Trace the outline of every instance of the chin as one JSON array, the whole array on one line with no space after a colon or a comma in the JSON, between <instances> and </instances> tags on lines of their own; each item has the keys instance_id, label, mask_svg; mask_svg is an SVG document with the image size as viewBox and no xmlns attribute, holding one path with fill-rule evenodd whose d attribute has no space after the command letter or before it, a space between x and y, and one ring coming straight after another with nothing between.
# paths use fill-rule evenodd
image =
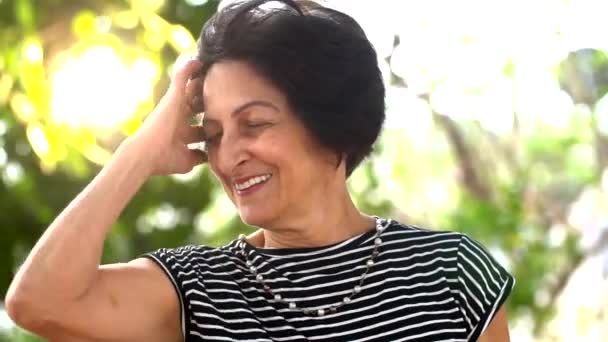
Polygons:
<instances>
[{"instance_id":1,"label":"chin","mask_svg":"<svg viewBox=\"0 0 608 342\"><path fill-rule=\"evenodd\" d=\"M239 209L239 214L241 219L245 224L253 226L262 227L266 225L264 223L268 222L270 217L265 213L252 211L247 209L243 210Z\"/></svg>"}]
</instances>

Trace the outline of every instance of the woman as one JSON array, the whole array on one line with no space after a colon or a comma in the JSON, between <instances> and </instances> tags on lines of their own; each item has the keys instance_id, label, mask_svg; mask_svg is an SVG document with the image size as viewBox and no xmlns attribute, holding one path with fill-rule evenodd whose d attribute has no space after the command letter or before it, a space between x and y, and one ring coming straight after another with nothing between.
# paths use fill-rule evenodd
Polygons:
<instances>
[{"instance_id":1,"label":"woman","mask_svg":"<svg viewBox=\"0 0 608 342\"><path fill-rule=\"evenodd\" d=\"M462 234L429 231L361 213L350 199L345 180L371 150L384 120L384 90L375 52L359 26L347 15L306 2L282 1L279 7L262 0L235 4L223 9L206 24L201 34L198 61L192 61L174 75L170 89L140 130L119 147L112 161L54 221L32 251L12 283L7 298L8 313L19 325L53 341L231 341L243 340L319 341L509 341L503 305L513 285L513 278L478 244ZM249 237L240 237L223 247L189 246L173 249L162 249L125 264L99 266L104 238L123 208L149 176L186 172L206 160L246 223L261 228ZM193 112L191 94L205 112L202 128L206 154L186 149L186 145L200 141L201 129L184 123Z\"/></svg>"}]
</instances>

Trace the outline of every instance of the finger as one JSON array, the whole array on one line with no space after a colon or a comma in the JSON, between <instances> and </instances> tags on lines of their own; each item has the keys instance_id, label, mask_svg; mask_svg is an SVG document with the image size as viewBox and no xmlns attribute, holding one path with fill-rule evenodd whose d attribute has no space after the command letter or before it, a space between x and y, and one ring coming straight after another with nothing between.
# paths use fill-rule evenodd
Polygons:
<instances>
[{"instance_id":1,"label":"finger","mask_svg":"<svg viewBox=\"0 0 608 342\"><path fill-rule=\"evenodd\" d=\"M186 98L192 112L195 113L199 113L203 111L204 107L202 99L203 83L202 78L194 78L196 79L191 79L187 82L186 87Z\"/></svg>"},{"instance_id":2,"label":"finger","mask_svg":"<svg viewBox=\"0 0 608 342\"><path fill-rule=\"evenodd\" d=\"M194 78L188 79L188 80L186 84L186 92L189 96L193 96L199 94L201 94L203 89L203 79L200 77L196 77L198 78ZM192 77L194 77L195 71L192 75Z\"/></svg>"},{"instance_id":3,"label":"finger","mask_svg":"<svg viewBox=\"0 0 608 342\"><path fill-rule=\"evenodd\" d=\"M208 161L208 157L206 153L202 151L196 150L191 150L193 151L189 151L189 155L190 161L192 165L197 165L205 163Z\"/></svg>"},{"instance_id":4,"label":"finger","mask_svg":"<svg viewBox=\"0 0 608 342\"><path fill-rule=\"evenodd\" d=\"M182 67L176 71L173 77L172 82L172 87L183 90L186 86L186 85L192 74L198 71L202 67L202 63L197 60L190 60Z\"/></svg>"},{"instance_id":5,"label":"finger","mask_svg":"<svg viewBox=\"0 0 608 342\"><path fill-rule=\"evenodd\" d=\"M179 134L181 142L182 141L186 144L196 142L204 141L206 137L205 134L204 130L200 127L196 126L194 127L190 127L186 126L181 128Z\"/></svg>"}]
</instances>

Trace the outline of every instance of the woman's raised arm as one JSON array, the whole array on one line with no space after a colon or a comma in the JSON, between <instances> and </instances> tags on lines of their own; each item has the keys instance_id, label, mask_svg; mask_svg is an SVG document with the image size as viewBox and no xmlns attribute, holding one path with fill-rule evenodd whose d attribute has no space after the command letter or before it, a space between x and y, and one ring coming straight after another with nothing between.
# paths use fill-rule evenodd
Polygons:
<instances>
[{"instance_id":1,"label":"woman's raised arm","mask_svg":"<svg viewBox=\"0 0 608 342\"><path fill-rule=\"evenodd\" d=\"M189 151L185 145L197 140L196 131L187 124L188 115L192 114L188 106L185 89L191 74L200 68L200 63L192 61L176 73L166 94L138 132L122 144L113 158L94 179L51 224L34 247L12 282L5 300L9 316L19 325L51 340L63 340L65 336L87 340L146 341L170 341L180 339L178 298L170 282L152 261L140 259L124 264L100 266L103 245L106 235L126 205L151 175L189 172L194 166L204 161L204 156L197 151Z\"/></svg>"}]
</instances>

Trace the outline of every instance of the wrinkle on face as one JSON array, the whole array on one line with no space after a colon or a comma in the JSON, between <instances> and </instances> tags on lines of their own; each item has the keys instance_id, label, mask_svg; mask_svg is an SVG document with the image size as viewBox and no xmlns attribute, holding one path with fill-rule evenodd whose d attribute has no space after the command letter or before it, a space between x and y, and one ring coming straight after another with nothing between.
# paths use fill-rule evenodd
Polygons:
<instances>
[{"instance_id":1,"label":"wrinkle on face","mask_svg":"<svg viewBox=\"0 0 608 342\"><path fill-rule=\"evenodd\" d=\"M204 126L206 135L210 140L208 146L209 165L222 184L224 189L239 211L241 217L246 223L259 226L277 219L300 216L326 199L325 192L334 185L337 170L335 156L322 148L291 109L284 94L258 74L245 63L232 61L214 64L207 74L203 90L203 96L206 107ZM248 176L271 173L273 177L260 189L259 198L257 193L242 198L235 189L233 182L235 176L244 175Z\"/></svg>"}]
</instances>

